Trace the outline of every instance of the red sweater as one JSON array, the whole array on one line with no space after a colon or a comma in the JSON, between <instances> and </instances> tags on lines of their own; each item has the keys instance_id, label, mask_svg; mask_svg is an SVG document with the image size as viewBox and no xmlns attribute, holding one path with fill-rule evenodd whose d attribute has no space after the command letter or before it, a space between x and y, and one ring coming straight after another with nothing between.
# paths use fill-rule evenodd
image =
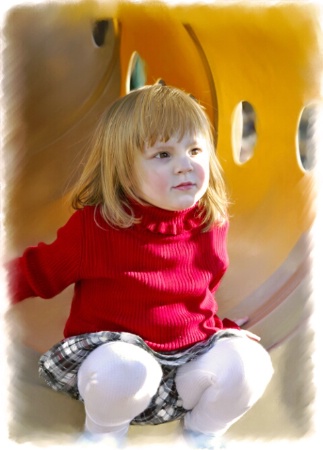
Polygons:
<instances>
[{"instance_id":1,"label":"red sweater","mask_svg":"<svg viewBox=\"0 0 323 450\"><path fill-rule=\"evenodd\" d=\"M201 220L197 216L198 206L184 211L172 212L153 207L143 207L135 205L135 215L142 218L141 223L127 229L116 229L109 226L102 218L97 208L87 207L74 213L65 226L59 229L56 240L50 244L41 243L37 246L27 248L23 255L9 263L9 283L12 301L16 303L28 297L52 298L71 284L76 284L70 313L64 332L65 337L99 331L127 331L141 336L152 349L166 352L183 348L206 339L221 328L238 326L231 322L223 323L217 315L217 304L213 296L228 265L226 246L227 225L215 227L210 232L202 232Z\"/></svg>"}]
</instances>

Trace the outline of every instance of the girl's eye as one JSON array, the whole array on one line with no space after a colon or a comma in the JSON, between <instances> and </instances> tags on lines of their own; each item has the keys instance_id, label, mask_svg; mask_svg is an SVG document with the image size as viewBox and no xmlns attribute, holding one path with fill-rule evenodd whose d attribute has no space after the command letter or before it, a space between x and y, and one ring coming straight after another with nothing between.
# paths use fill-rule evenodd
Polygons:
<instances>
[{"instance_id":1,"label":"girl's eye","mask_svg":"<svg viewBox=\"0 0 323 450\"><path fill-rule=\"evenodd\" d=\"M163 159L168 157L169 155L169 153L167 152L159 152L156 156L156 158Z\"/></svg>"},{"instance_id":2,"label":"girl's eye","mask_svg":"<svg viewBox=\"0 0 323 450\"><path fill-rule=\"evenodd\" d=\"M202 152L202 149L198 148L193 148L191 151L191 155L194 156L195 156Z\"/></svg>"}]
</instances>

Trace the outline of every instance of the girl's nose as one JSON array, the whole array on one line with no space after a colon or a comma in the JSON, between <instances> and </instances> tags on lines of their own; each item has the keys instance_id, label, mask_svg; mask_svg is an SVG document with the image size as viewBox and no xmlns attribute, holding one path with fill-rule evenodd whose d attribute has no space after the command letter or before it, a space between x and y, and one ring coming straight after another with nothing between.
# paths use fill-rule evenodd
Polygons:
<instances>
[{"instance_id":1,"label":"girl's nose","mask_svg":"<svg viewBox=\"0 0 323 450\"><path fill-rule=\"evenodd\" d=\"M186 157L185 157L178 159L176 166L176 170L175 168L176 173L187 173L192 171L193 169L193 167L190 158Z\"/></svg>"}]
</instances>

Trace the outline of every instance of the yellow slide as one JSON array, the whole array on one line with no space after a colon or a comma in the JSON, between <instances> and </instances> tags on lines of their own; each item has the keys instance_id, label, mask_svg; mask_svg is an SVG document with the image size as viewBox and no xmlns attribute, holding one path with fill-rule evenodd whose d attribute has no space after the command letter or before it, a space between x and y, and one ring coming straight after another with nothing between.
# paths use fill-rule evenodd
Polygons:
<instances>
[{"instance_id":1,"label":"yellow slide","mask_svg":"<svg viewBox=\"0 0 323 450\"><path fill-rule=\"evenodd\" d=\"M8 10L3 32L7 42L3 55L6 110L6 131L4 152L6 191L5 206L8 256L19 254L28 245L50 240L72 212L67 200L69 187L78 175L79 162L86 157L87 145L99 116L110 102L134 88L162 79L193 94L206 108L217 131L217 151L224 170L231 198L229 245L230 266L218 294L220 315L235 319L247 316L245 327L262 336L262 344L271 351L276 372L268 394L230 432L233 439L301 439L309 430L311 393L299 390L311 383L311 373L305 362L310 341L307 323L310 316L310 285L311 263L310 231L315 217L314 199L315 195L313 170L315 166L314 138L315 114L322 100L321 87L323 60L320 22L322 9L317 2L295 1L139 1L107 0L98 2L62 3L43 2L36 6L21 5ZM37 377L37 357L62 337L62 328L69 309L71 292L70 288L51 303L32 298L10 309L7 314L10 335L14 335L17 346L13 351L20 373L17 381L24 399L13 403L18 417L10 426L13 441L42 440L49 433L53 439L69 439L82 426L83 414L80 404L46 388ZM149 443L173 442L176 424L149 429ZM133 429L133 445L146 443L143 429Z\"/></svg>"}]
</instances>

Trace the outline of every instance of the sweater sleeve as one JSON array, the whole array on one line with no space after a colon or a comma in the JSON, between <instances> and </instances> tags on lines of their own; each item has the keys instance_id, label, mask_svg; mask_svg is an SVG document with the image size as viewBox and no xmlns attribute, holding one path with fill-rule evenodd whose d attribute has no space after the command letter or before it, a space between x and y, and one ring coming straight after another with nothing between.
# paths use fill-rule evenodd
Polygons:
<instances>
[{"instance_id":1,"label":"sweater sleeve","mask_svg":"<svg viewBox=\"0 0 323 450\"><path fill-rule=\"evenodd\" d=\"M224 318L222 322L223 324L224 329L229 329L227 328L234 329L240 329L240 326L238 325L233 321L227 318Z\"/></svg>"},{"instance_id":2,"label":"sweater sleeve","mask_svg":"<svg viewBox=\"0 0 323 450\"><path fill-rule=\"evenodd\" d=\"M82 211L77 211L71 217L65 225L58 230L56 240L50 244L40 243L36 246L28 247L21 256L8 262L6 266L8 277L8 290L11 303L17 303L29 297L33 297L52 298L71 284L75 283L79 277L82 254Z\"/></svg>"}]
</instances>

